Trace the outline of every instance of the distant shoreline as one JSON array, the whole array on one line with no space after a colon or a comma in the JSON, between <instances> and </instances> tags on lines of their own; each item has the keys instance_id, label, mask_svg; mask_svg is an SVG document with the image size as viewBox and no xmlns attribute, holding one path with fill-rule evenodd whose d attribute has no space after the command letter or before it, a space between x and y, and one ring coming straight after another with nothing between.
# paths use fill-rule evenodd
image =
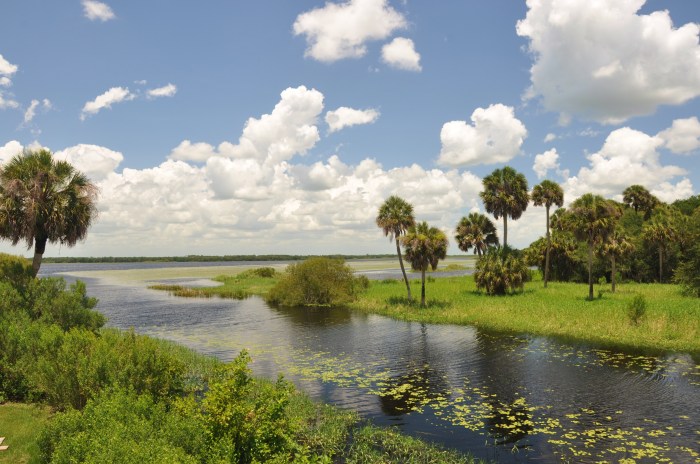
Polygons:
<instances>
[{"instance_id":1,"label":"distant shoreline","mask_svg":"<svg viewBox=\"0 0 700 464\"><path fill-rule=\"evenodd\" d=\"M377 254L355 255L330 254L328 255L297 255L275 254L269 254L265 255L224 255L220 256L200 255L176 256L154 257L44 257L43 263L122 263L155 262L218 262L241 261L296 261L305 259L314 256L322 256L347 260L368 259L378 259L395 258L396 254Z\"/></svg>"}]
</instances>

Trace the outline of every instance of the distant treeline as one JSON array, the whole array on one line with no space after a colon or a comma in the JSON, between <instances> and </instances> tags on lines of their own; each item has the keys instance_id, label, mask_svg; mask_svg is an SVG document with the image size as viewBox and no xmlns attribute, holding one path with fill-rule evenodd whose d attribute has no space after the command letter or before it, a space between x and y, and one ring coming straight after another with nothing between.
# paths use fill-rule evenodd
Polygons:
<instances>
[{"instance_id":1,"label":"distant treeline","mask_svg":"<svg viewBox=\"0 0 700 464\"><path fill-rule=\"evenodd\" d=\"M218 256L196 255L189 255L187 256L159 257L52 257L44 258L43 262L50 263L123 263L146 262L217 262L240 261L294 261L303 260L310 257L319 255L230 255ZM394 258L395 254L337 255L321 255L330 258L349 260L350 259L363 259Z\"/></svg>"}]
</instances>

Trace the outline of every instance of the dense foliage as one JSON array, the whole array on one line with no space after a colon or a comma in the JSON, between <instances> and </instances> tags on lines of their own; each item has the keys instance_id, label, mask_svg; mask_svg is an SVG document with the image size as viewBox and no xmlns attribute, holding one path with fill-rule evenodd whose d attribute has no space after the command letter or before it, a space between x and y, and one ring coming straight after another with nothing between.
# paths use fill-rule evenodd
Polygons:
<instances>
[{"instance_id":1,"label":"dense foliage","mask_svg":"<svg viewBox=\"0 0 700 464\"><path fill-rule=\"evenodd\" d=\"M328 307L344 305L354 300L357 294L366 284L366 279L356 278L353 274L353 270L345 264L343 260L320 257L306 259L302 262L289 265L277 283L270 290L267 296L267 301L275 305L288 306L323 306Z\"/></svg>"},{"instance_id":2,"label":"dense foliage","mask_svg":"<svg viewBox=\"0 0 700 464\"><path fill-rule=\"evenodd\" d=\"M496 248L490 250L477 261L474 278L478 290L485 290L488 295L504 295L509 292L513 293L524 290L524 283L528 281L530 277L530 272L522 256L518 253L507 248Z\"/></svg>"},{"instance_id":3,"label":"dense foliage","mask_svg":"<svg viewBox=\"0 0 700 464\"><path fill-rule=\"evenodd\" d=\"M426 307L425 274L430 266L435 271L440 260L445 259L448 245L448 240L446 236L442 231L435 227L431 227L424 221L411 227L401 241L404 248L407 260L411 263L413 269L421 271L421 307Z\"/></svg>"}]
</instances>

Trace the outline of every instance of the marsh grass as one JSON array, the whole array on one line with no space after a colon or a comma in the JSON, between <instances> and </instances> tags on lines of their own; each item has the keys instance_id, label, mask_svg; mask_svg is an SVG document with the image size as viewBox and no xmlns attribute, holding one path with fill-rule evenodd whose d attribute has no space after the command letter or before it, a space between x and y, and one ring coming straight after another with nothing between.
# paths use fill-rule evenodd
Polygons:
<instances>
[{"instance_id":1,"label":"marsh grass","mask_svg":"<svg viewBox=\"0 0 700 464\"><path fill-rule=\"evenodd\" d=\"M559 337L570 341L591 343L599 346L657 351L684 351L696 355L700 354L700 299L683 296L678 286L669 284L625 284L615 293L603 292L600 299L586 301L586 284L551 282L545 290L538 282L529 283L522 294L491 296L478 292L472 276L435 279L428 288L428 308L421 308L406 301L401 283L375 282L349 307L363 312L380 314L398 319L432 323L445 323L475 326L491 330ZM645 314L636 325L630 323L629 306L636 295L641 295L647 302Z\"/></svg>"},{"instance_id":2,"label":"marsh grass","mask_svg":"<svg viewBox=\"0 0 700 464\"><path fill-rule=\"evenodd\" d=\"M235 275L220 275L211 279L222 284L222 285L211 287L186 287L181 285L171 284L159 284L151 285L147 288L156 290L165 291L172 295L180 297L197 298L207 298L216 297L234 299L244 299L254 295L266 295L278 280L278 273L272 268L267 267L265 268L256 268L247 270Z\"/></svg>"},{"instance_id":3,"label":"marsh grass","mask_svg":"<svg viewBox=\"0 0 700 464\"><path fill-rule=\"evenodd\" d=\"M13 403L0 404L0 436L6 437L3 444L8 446L8 450L0 451L0 463L16 464L31 463L38 463L39 448L37 442L40 432L50 416L50 409L42 406Z\"/></svg>"}]
</instances>

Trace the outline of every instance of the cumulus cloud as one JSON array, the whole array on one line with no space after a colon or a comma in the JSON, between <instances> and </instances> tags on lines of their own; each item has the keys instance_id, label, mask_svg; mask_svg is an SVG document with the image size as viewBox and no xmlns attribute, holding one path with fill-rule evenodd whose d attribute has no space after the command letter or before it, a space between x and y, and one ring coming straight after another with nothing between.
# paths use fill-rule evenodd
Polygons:
<instances>
[{"instance_id":1,"label":"cumulus cloud","mask_svg":"<svg viewBox=\"0 0 700 464\"><path fill-rule=\"evenodd\" d=\"M19 108L19 103L11 97L7 96L1 91L0 92L0 109L15 108Z\"/></svg>"},{"instance_id":2,"label":"cumulus cloud","mask_svg":"<svg viewBox=\"0 0 700 464\"><path fill-rule=\"evenodd\" d=\"M305 35L307 46L305 55L322 62L332 62L346 58L358 58L364 56L367 50L365 45L367 41L385 39L397 29L405 28L407 24L405 17L387 4L388 0L350 0L343 3L333 3L329 2L323 7L314 9L301 14L297 17L293 27L294 35Z\"/></svg>"},{"instance_id":3,"label":"cumulus cloud","mask_svg":"<svg viewBox=\"0 0 700 464\"><path fill-rule=\"evenodd\" d=\"M123 154L101 146L85 144L79 144L54 153L54 157L60 160L67 161L94 181L98 181L105 178L116 169L123 160Z\"/></svg>"},{"instance_id":4,"label":"cumulus cloud","mask_svg":"<svg viewBox=\"0 0 700 464\"><path fill-rule=\"evenodd\" d=\"M170 83L165 86L153 89L147 90L147 94L149 98L168 97L174 96L177 91L177 87L173 84Z\"/></svg>"},{"instance_id":5,"label":"cumulus cloud","mask_svg":"<svg viewBox=\"0 0 700 464\"><path fill-rule=\"evenodd\" d=\"M674 120L671 127L657 134L664 142L664 146L674 153L681 154L689 154L700 148L700 122L696 116L691 118Z\"/></svg>"},{"instance_id":6,"label":"cumulus cloud","mask_svg":"<svg viewBox=\"0 0 700 464\"><path fill-rule=\"evenodd\" d=\"M559 156L555 147L541 154L536 155L534 164L533 169L537 175L540 179L546 176L549 170L559 169Z\"/></svg>"},{"instance_id":7,"label":"cumulus cloud","mask_svg":"<svg viewBox=\"0 0 700 464\"><path fill-rule=\"evenodd\" d=\"M104 22L116 18L115 14L109 6L105 3L94 0L82 0L82 3L85 17L86 17L92 21L98 20Z\"/></svg>"},{"instance_id":8,"label":"cumulus cloud","mask_svg":"<svg viewBox=\"0 0 700 464\"><path fill-rule=\"evenodd\" d=\"M529 49L535 60L530 70L532 86L526 96L541 96L546 109L562 113L564 121L572 115L605 123L620 123L633 116L653 113L659 105L678 105L700 95L700 47L698 39L700 25L691 22L675 29L668 11L658 11L645 15L637 13L646 0L624 0L592 2L588 0L526 0L529 8L526 17L518 22L516 28L518 35L529 38Z\"/></svg>"},{"instance_id":9,"label":"cumulus cloud","mask_svg":"<svg viewBox=\"0 0 700 464\"><path fill-rule=\"evenodd\" d=\"M215 147L207 143L199 142L201 143L193 143L188 140L183 140L179 145L172 150L168 159L186 161L204 162L209 158L218 154Z\"/></svg>"},{"instance_id":10,"label":"cumulus cloud","mask_svg":"<svg viewBox=\"0 0 700 464\"><path fill-rule=\"evenodd\" d=\"M219 147L227 156L238 158L254 158L272 164L289 159L298 154L304 154L318 142L320 137L316 123L323 109L323 94L315 89L307 89L304 85L296 88L288 88L281 93L281 99L270 114L264 114L259 118L249 118L246 123L237 145L229 144L223 144Z\"/></svg>"},{"instance_id":11,"label":"cumulus cloud","mask_svg":"<svg viewBox=\"0 0 700 464\"><path fill-rule=\"evenodd\" d=\"M452 121L444 124L440 135L442 146L438 161L439 164L453 167L483 164L504 163L509 161L519 153L524 139L527 135L527 131L522 122L515 117L513 108L500 104L495 104L485 108L477 108L471 115L471 125L464 121Z\"/></svg>"},{"instance_id":12,"label":"cumulus cloud","mask_svg":"<svg viewBox=\"0 0 700 464\"><path fill-rule=\"evenodd\" d=\"M544 139L545 144L546 143L548 143L557 139L558 138L556 135L552 133L547 133Z\"/></svg>"},{"instance_id":13,"label":"cumulus cloud","mask_svg":"<svg viewBox=\"0 0 700 464\"><path fill-rule=\"evenodd\" d=\"M7 142L4 146L0 146L0 165L8 161L17 154L21 153L24 148L18 141L14 140Z\"/></svg>"},{"instance_id":14,"label":"cumulus cloud","mask_svg":"<svg viewBox=\"0 0 700 464\"><path fill-rule=\"evenodd\" d=\"M375 122L381 114L375 109L360 110L347 107L339 107L338 109L326 112L325 120L329 127L329 134L340 130L346 127L363 124L369 124Z\"/></svg>"},{"instance_id":15,"label":"cumulus cloud","mask_svg":"<svg viewBox=\"0 0 700 464\"><path fill-rule=\"evenodd\" d=\"M133 100L136 96L130 92L128 88L114 87L104 93L98 96L92 101L85 103L81 113L80 119L84 121L87 116L96 114L101 110L105 108L111 108L111 105L125 101Z\"/></svg>"},{"instance_id":16,"label":"cumulus cloud","mask_svg":"<svg viewBox=\"0 0 700 464\"><path fill-rule=\"evenodd\" d=\"M18 66L11 63L0 54L0 76L8 78L14 74L18 70ZM2 85L9 85L9 80L7 81L3 81L6 82Z\"/></svg>"},{"instance_id":17,"label":"cumulus cloud","mask_svg":"<svg viewBox=\"0 0 700 464\"><path fill-rule=\"evenodd\" d=\"M391 42L382 47L382 60L389 65L399 69L413 71L421 71L420 58L420 54L415 49L414 42L410 39L401 37L397 37Z\"/></svg>"},{"instance_id":18,"label":"cumulus cloud","mask_svg":"<svg viewBox=\"0 0 700 464\"><path fill-rule=\"evenodd\" d=\"M588 155L589 166L582 167L577 174L566 180L563 185L568 202L585 193L594 192L603 196L621 200L621 193L627 187L634 184L642 185L656 192L660 198L677 199L681 193L692 192L692 186L688 179L682 179L675 184L670 183L676 178L688 174L683 168L672 165L662 165L659 160L660 156L658 151L664 142L661 137L648 135L644 133L627 127L611 131L599 152Z\"/></svg>"}]
</instances>

